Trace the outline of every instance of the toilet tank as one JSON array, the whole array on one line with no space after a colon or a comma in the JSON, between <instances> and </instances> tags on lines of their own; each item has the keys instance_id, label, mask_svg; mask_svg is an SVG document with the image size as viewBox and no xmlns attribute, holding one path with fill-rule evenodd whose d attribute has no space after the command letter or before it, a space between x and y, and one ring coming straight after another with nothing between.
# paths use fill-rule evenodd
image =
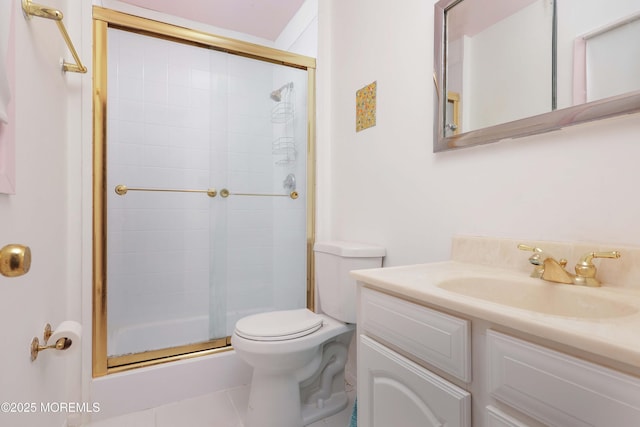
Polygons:
<instances>
[{"instance_id":1,"label":"toilet tank","mask_svg":"<svg viewBox=\"0 0 640 427\"><path fill-rule=\"evenodd\" d=\"M321 311L335 319L348 323L356 323L356 281L348 274L352 270L382 267L382 259L386 252L384 247L362 243L339 241L329 241L327 242L318 242L314 245L315 259L315 285L318 292L320 307Z\"/></svg>"}]
</instances>

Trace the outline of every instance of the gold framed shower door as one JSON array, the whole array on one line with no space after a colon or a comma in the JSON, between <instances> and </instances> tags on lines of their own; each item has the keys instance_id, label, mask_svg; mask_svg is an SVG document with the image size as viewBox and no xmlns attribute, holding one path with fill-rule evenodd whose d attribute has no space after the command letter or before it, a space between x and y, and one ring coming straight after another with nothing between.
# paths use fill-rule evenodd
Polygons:
<instances>
[{"instance_id":1,"label":"gold framed shower door","mask_svg":"<svg viewBox=\"0 0 640 427\"><path fill-rule=\"evenodd\" d=\"M306 70L308 83L307 104L307 186L306 190L307 290L307 307L313 310L315 305L314 296L314 277L313 248L315 234L315 59L292 53L152 20L94 6L93 11L93 168L93 311L92 347L93 376L97 377L134 368L210 354L230 349L230 336L199 343L113 357L108 357L107 344L107 286L106 274L107 262L106 240L107 233L106 210L106 156L108 103L107 96L107 31L110 27L190 44L296 68Z\"/></svg>"}]
</instances>

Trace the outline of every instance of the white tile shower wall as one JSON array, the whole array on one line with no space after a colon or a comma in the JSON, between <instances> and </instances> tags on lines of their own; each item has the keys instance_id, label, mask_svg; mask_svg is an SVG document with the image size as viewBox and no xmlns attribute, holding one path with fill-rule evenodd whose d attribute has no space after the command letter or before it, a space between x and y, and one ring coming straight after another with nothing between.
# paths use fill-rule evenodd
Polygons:
<instances>
[{"instance_id":1,"label":"white tile shower wall","mask_svg":"<svg viewBox=\"0 0 640 427\"><path fill-rule=\"evenodd\" d=\"M209 81L210 91L209 133L206 142L210 147L209 168L209 187L214 187L219 191L227 185L228 167L228 114L229 92L229 56L219 52L210 52L209 61L211 73ZM209 335L213 337L227 336L227 258L227 245L228 213L226 204L217 199L216 203L211 203L209 215L209 228L210 250L207 254L209 265L209 282L217 285L209 287Z\"/></svg>"},{"instance_id":2,"label":"white tile shower wall","mask_svg":"<svg viewBox=\"0 0 640 427\"><path fill-rule=\"evenodd\" d=\"M306 72L298 69L275 70L273 64L110 29L109 86L109 110L108 189L122 183L131 187L218 189L227 188L233 193L283 193L282 182L288 172L295 172L303 197L296 201L273 198L232 196L212 199L200 194L130 192L124 198L109 190L108 281L127 284L109 288L110 331L131 330L145 324L152 328L167 321L210 315L209 334L215 337L230 334L237 319L248 314L278 308L297 308L305 305L306 253L305 219L306 159ZM296 122L300 152L299 161L288 169L276 168L271 146L275 131L271 118L273 102L268 96L274 88L274 73L282 73L286 82L294 80L299 92L299 115ZM128 351L114 348L116 339L112 335L108 349L112 354Z\"/></svg>"},{"instance_id":3,"label":"white tile shower wall","mask_svg":"<svg viewBox=\"0 0 640 427\"><path fill-rule=\"evenodd\" d=\"M244 57L230 56L229 62L228 142L227 161L228 174L224 185L233 193L271 193L272 166L270 162L269 146L272 133L269 112L269 95L271 88L273 65L254 61ZM227 334L231 334L237 319L251 313L267 310L273 305L273 266L272 262L273 244L272 232L273 224L273 213L267 198L236 196L231 195L226 201L228 219L227 230Z\"/></svg>"},{"instance_id":4,"label":"white tile shower wall","mask_svg":"<svg viewBox=\"0 0 640 427\"><path fill-rule=\"evenodd\" d=\"M281 136L293 135L296 153L292 162L281 162L286 156L281 154L273 155L272 162L279 162L274 172L273 187L277 193L288 193L282 184L288 174L294 174L296 181L296 188L301 197L295 200L287 198L275 198L272 202L274 213L274 281L279 284L274 290L275 309L288 309L306 306L306 293L300 283L306 283L306 240L298 231L306 228L307 180L306 168L308 143L306 130L307 122L307 75L299 70L279 69L274 74L272 87L277 88L289 82L293 83L293 89L287 100L292 103L293 109L291 120L283 125L274 125L274 140ZM272 101L272 108L276 105Z\"/></svg>"},{"instance_id":5,"label":"white tile shower wall","mask_svg":"<svg viewBox=\"0 0 640 427\"><path fill-rule=\"evenodd\" d=\"M108 155L108 189L123 184L133 187L171 188L209 188L209 123L211 96L209 52L203 49L115 30L109 30L109 105L117 105L115 111L110 110ZM108 252L110 263L108 267L108 282L118 282L126 285L109 287L110 331L138 324L156 324L163 321L209 315L209 199L200 194L130 192L124 197L108 191ZM128 351L114 347L111 341L109 350L112 354ZM207 334L195 340L207 340Z\"/></svg>"}]
</instances>

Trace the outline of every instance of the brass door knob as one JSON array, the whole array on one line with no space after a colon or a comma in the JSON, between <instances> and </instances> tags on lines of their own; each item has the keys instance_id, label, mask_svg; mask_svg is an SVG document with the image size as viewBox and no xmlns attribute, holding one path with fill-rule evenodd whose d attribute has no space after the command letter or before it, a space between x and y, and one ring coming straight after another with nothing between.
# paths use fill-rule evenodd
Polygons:
<instances>
[{"instance_id":1,"label":"brass door knob","mask_svg":"<svg viewBox=\"0 0 640 427\"><path fill-rule=\"evenodd\" d=\"M9 244L0 249L0 274L1 274L7 277L15 277L23 275L29 271L31 263L31 249L27 246L16 244Z\"/></svg>"}]
</instances>

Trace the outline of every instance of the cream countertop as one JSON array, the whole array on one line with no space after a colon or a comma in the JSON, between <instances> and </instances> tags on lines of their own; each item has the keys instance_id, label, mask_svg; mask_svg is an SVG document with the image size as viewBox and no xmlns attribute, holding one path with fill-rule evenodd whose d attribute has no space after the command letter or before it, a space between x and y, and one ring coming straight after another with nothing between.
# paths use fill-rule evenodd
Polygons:
<instances>
[{"instance_id":1,"label":"cream countertop","mask_svg":"<svg viewBox=\"0 0 640 427\"><path fill-rule=\"evenodd\" d=\"M606 285L596 288L559 284L528 278L527 273L463 262L448 261L435 263L352 271L351 276L370 287L418 302L452 311L503 326L619 362L640 368L640 292ZM593 302L601 299L605 305L619 304L632 307L633 314L617 317L596 318L560 316L518 308L441 289L438 284L457 278L477 278L483 281L513 281L515 293L519 281L527 281L534 286L545 286L541 299L554 299L554 293L561 292L565 298L574 294L578 300L582 297ZM539 301L542 309L550 302Z\"/></svg>"}]
</instances>

